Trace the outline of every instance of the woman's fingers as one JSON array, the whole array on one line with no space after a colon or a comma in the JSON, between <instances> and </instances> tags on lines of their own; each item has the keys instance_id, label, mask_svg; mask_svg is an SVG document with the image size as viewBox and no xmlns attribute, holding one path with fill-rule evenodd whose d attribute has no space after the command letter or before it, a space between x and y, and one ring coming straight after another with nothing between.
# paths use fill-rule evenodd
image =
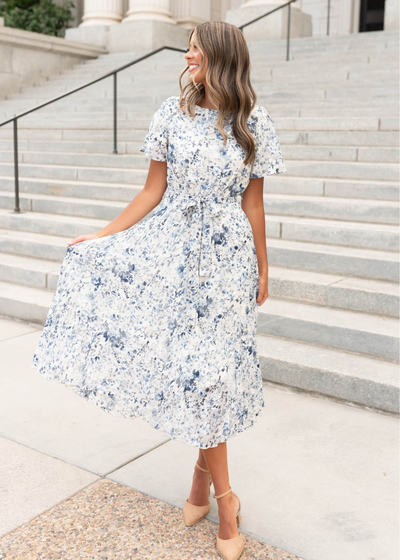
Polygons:
<instances>
[{"instance_id":1,"label":"woman's fingers","mask_svg":"<svg viewBox=\"0 0 400 560\"><path fill-rule=\"evenodd\" d=\"M260 307L264 302L265 302L268 297L268 292L259 292L259 295L256 301Z\"/></svg>"},{"instance_id":2,"label":"woman's fingers","mask_svg":"<svg viewBox=\"0 0 400 560\"><path fill-rule=\"evenodd\" d=\"M85 235L82 235L75 238L69 243L68 244L67 246L69 246L88 240L95 239L99 239L99 237L95 234L89 234Z\"/></svg>"},{"instance_id":3,"label":"woman's fingers","mask_svg":"<svg viewBox=\"0 0 400 560\"><path fill-rule=\"evenodd\" d=\"M259 280L258 293L256 301L260 307L264 302L265 302L268 297L268 279L266 278L260 278Z\"/></svg>"},{"instance_id":4,"label":"woman's fingers","mask_svg":"<svg viewBox=\"0 0 400 560\"><path fill-rule=\"evenodd\" d=\"M77 243L78 243L83 240L82 237L84 236L80 236L75 238L69 243L68 242L68 247L69 245L73 245Z\"/></svg>"}]
</instances>

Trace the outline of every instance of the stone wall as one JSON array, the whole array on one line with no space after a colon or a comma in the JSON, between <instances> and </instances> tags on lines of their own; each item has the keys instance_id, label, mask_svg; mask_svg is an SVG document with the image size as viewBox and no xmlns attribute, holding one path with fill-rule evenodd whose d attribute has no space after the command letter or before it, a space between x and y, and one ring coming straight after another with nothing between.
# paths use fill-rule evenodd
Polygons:
<instances>
[{"instance_id":1,"label":"stone wall","mask_svg":"<svg viewBox=\"0 0 400 560\"><path fill-rule=\"evenodd\" d=\"M99 47L80 43L60 38L37 33L29 32L4 26L2 17L0 20L0 98L4 98L9 94L16 92L22 87L32 86L36 81L58 73L62 70L69 68L85 59L95 58L108 51Z\"/></svg>"}]
</instances>

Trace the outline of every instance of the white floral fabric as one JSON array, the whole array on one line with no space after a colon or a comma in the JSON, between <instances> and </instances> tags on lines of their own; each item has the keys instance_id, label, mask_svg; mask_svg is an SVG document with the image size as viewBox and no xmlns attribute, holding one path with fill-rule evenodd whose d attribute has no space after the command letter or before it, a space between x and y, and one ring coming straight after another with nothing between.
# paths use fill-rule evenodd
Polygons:
<instances>
[{"instance_id":1,"label":"white floral fabric","mask_svg":"<svg viewBox=\"0 0 400 560\"><path fill-rule=\"evenodd\" d=\"M251 225L241 206L242 194L252 177L261 177L286 171L272 119L266 109L257 105L249 118L248 125L257 141L257 156L253 169L243 165L244 151L233 136L231 121L225 126L229 137L226 147L216 125L217 111L196 106L196 118L185 115L178 107L178 97L173 96L164 101L153 117L141 151L152 159L167 162L167 190L152 214L128 229L106 237L86 241L67 247L57 287L31 366L47 379L57 380L108 413L125 418L141 417L173 439L201 448L214 447L251 426L264 405L261 376L256 342L258 274L257 259Z\"/></svg>"}]
</instances>

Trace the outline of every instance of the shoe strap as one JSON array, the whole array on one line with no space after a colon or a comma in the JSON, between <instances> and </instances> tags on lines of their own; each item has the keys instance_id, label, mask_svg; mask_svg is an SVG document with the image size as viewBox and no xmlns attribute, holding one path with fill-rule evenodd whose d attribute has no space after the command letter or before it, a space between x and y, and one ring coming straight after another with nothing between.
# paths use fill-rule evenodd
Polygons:
<instances>
[{"instance_id":1,"label":"shoe strap","mask_svg":"<svg viewBox=\"0 0 400 560\"><path fill-rule=\"evenodd\" d=\"M202 468L196 461L196 464L197 468L204 472L210 473L209 472L209 470Z\"/></svg>"},{"instance_id":2,"label":"shoe strap","mask_svg":"<svg viewBox=\"0 0 400 560\"><path fill-rule=\"evenodd\" d=\"M225 496L229 493L233 491L232 490L230 486L229 490L224 493L217 496L218 495L213 494L213 497L217 499L221 498Z\"/></svg>"}]
</instances>

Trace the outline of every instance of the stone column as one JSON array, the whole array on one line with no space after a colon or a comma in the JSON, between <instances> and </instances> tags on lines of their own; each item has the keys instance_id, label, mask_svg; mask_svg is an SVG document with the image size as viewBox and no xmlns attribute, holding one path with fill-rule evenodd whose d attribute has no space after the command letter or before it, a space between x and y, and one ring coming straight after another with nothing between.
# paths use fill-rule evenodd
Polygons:
<instances>
[{"instance_id":1,"label":"stone column","mask_svg":"<svg viewBox=\"0 0 400 560\"><path fill-rule=\"evenodd\" d=\"M399 24L400 19L399 18L399 5L398 0L386 0L385 4L384 21L384 30L398 30L400 25Z\"/></svg>"},{"instance_id":2,"label":"stone column","mask_svg":"<svg viewBox=\"0 0 400 560\"><path fill-rule=\"evenodd\" d=\"M127 22L143 20L154 20L166 23L175 24L177 23L172 17L170 9L170 0L129 0L129 9L123 22Z\"/></svg>"},{"instance_id":3,"label":"stone column","mask_svg":"<svg viewBox=\"0 0 400 560\"><path fill-rule=\"evenodd\" d=\"M194 2L191 0L171 0L171 4L170 4L173 16L179 26L187 29L191 29L197 25L212 19L220 20L220 17L212 17L212 4L211 0L205 0Z\"/></svg>"},{"instance_id":4,"label":"stone column","mask_svg":"<svg viewBox=\"0 0 400 560\"><path fill-rule=\"evenodd\" d=\"M103 25L108 25L120 23L123 17L123 0L84 0L84 14L82 18L82 22L79 27Z\"/></svg>"}]
</instances>

